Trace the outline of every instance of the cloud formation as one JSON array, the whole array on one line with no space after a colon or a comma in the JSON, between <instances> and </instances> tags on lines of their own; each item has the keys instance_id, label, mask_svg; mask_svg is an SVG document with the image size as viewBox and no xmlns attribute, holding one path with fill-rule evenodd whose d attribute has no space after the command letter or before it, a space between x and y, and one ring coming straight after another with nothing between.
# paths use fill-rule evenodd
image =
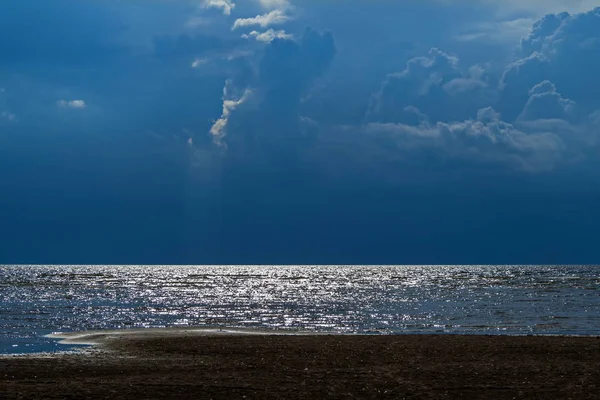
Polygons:
<instances>
[{"instance_id":1,"label":"cloud formation","mask_svg":"<svg viewBox=\"0 0 600 400\"><path fill-rule=\"evenodd\" d=\"M214 8L222 10L223 14L229 16L234 8L235 8L235 4L233 1L229 0L204 0L203 7L206 8Z\"/></svg>"},{"instance_id":2,"label":"cloud formation","mask_svg":"<svg viewBox=\"0 0 600 400\"><path fill-rule=\"evenodd\" d=\"M365 126L366 134L383 135L393 144L398 156L411 163L422 156L424 151L430 154L435 154L437 159L430 159L430 162L439 163L475 162L481 165L504 166L512 169L530 172L536 172L552 169L559 160L563 144L560 138L551 133L530 134L517 129L514 125L498 120L498 114L491 108L479 110L477 120L470 120L448 123L444 122L432 123L424 122L416 126L399 123L370 123Z\"/></svg>"},{"instance_id":3,"label":"cloud formation","mask_svg":"<svg viewBox=\"0 0 600 400\"><path fill-rule=\"evenodd\" d=\"M558 119L576 123L576 103L568 99L563 98L556 90L556 86L551 81L544 81L533 87L529 92L530 97L518 119L523 120Z\"/></svg>"},{"instance_id":4,"label":"cloud formation","mask_svg":"<svg viewBox=\"0 0 600 400\"><path fill-rule=\"evenodd\" d=\"M243 100L247 107L242 110L238 109L242 103L226 103L235 105L235 113L228 113L227 121L235 117L233 124L224 124L232 130L228 138L231 143L244 151L249 151L248 146L260 146L274 141L285 147L302 139L306 132L303 127L306 121L300 114L300 106L302 98L314 80L323 74L332 61L336 52L333 36L329 33L320 33L308 27L297 41L291 38L275 38L266 45L258 62L256 70L246 88L237 88L238 93L252 92L252 96ZM218 133L223 131L217 126Z\"/></svg>"},{"instance_id":5,"label":"cloud formation","mask_svg":"<svg viewBox=\"0 0 600 400\"><path fill-rule=\"evenodd\" d=\"M600 64L600 7L589 11L577 14L560 13L547 15L535 24L530 34L521 41L520 50L524 57L506 67L502 80L506 102L505 108L508 115L514 115L515 107L511 108L510 103L522 106L528 99L528 89L545 80L552 82L558 91L574 101L588 113L600 106L600 99L592 93L600 91L600 83L596 77Z\"/></svg>"},{"instance_id":6,"label":"cloud formation","mask_svg":"<svg viewBox=\"0 0 600 400\"><path fill-rule=\"evenodd\" d=\"M408 61L404 70L387 75L378 91L372 97L366 114L364 131L368 133L384 133L395 138L394 146L414 154L416 158L426 149L433 149L440 159L468 159L477 163L493 161L531 172L551 169L592 142L582 137L591 137L589 121L597 121L598 98L589 95L596 92L595 74L599 66L596 47L600 40L600 8L578 14L560 13L545 16L533 25L530 33L521 40L519 47L520 58L507 64L501 76L494 77L494 71L500 68L487 65L462 66L458 57L436 48L431 49L427 56L415 57Z\"/></svg>"},{"instance_id":7,"label":"cloud formation","mask_svg":"<svg viewBox=\"0 0 600 400\"><path fill-rule=\"evenodd\" d=\"M483 66L475 65L467 69L461 68L458 57L450 55L436 48L432 48L426 57L416 57L408 61L406 68L401 72L389 74L383 82L380 90L372 98L366 117L367 121L374 122L403 122L414 121L414 109L434 121L462 120L474 117L480 108L491 105L496 95L493 88L494 82Z\"/></svg>"},{"instance_id":8,"label":"cloud formation","mask_svg":"<svg viewBox=\"0 0 600 400\"><path fill-rule=\"evenodd\" d=\"M254 17L244 18L240 18L235 21L233 25L232 30L247 27L255 26L259 26L265 28L269 27L273 25L280 25L285 23L291 19L283 10L276 9L268 13L261 15L257 15Z\"/></svg>"},{"instance_id":9,"label":"cloud formation","mask_svg":"<svg viewBox=\"0 0 600 400\"><path fill-rule=\"evenodd\" d=\"M231 253L241 262L364 261L424 261L423 254L432 254L436 262L523 262L541 255L549 262L597 260L598 184L600 180L600 86L599 10L588 7L598 0L428 0L416 1L318 0L151 0L128 2L113 0L22 0L4 3L0 17L0 115L0 161L6 195L0 199L0 219L11 238L0 243L0 254L21 255L17 262L30 262L32 253L40 256L38 262L66 262L56 254L112 255L110 262L161 262L231 262ZM585 258L553 257L558 253ZM500 254L494 258L477 258L481 255ZM88 258L78 262L107 262Z\"/></svg>"},{"instance_id":10,"label":"cloud formation","mask_svg":"<svg viewBox=\"0 0 600 400\"><path fill-rule=\"evenodd\" d=\"M339 7L332 2L265 0L238 2L230 0L203 0L191 8L182 2L149 2L143 16L162 16L170 25L141 27L125 13L115 14L116 4L96 2L69 9L63 0L57 5L64 30L74 25L80 36L51 34L43 13L59 16L43 2L31 0L40 31L48 31L46 48L55 50L54 58L24 32L20 49L1 42L14 63L25 53L64 64L61 68L38 69L29 77L16 79L5 70L2 82L11 82L12 101L0 108L4 122L28 114L27 122L46 123L56 108L80 109L89 108L84 100L73 99L74 94L83 97L114 120L130 126L125 109L145 122L143 129L206 132L193 134L194 147L208 143L253 142L255 146L281 137L326 136L346 125L368 132L387 126L421 133L418 138L438 130L437 144L441 137L469 138L478 137L474 132L510 132L504 136L494 133L480 135L491 140L459 147L443 141L452 154L479 146L486 151L505 151L533 153L542 147L520 145L512 148L497 138L514 137L525 143L522 135L534 135L533 141L554 135L564 142L558 126L578 131L596 123L600 100L592 94L600 90L595 75L600 66L598 8L577 13L561 13L544 15L517 44L517 58L501 57L477 47L480 39L465 41L460 38L466 25L476 37L492 25L507 40L538 12L568 6L565 2L527 4L528 13L512 16L495 14L497 6L482 0L469 5L456 1L412 7L412 17L405 17L406 4L373 4L361 25L329 18ZM364 14L365 2L354 0L347 2L347 12L341 19ZM93 67L80 67L87 50L103 60ZM435 22L441 33L419 31L426 16ZM35 87L41 91L30 105L17 97ZM15 4L4 13L14 19L28 8ZM0 30L14 36L18 27L7 22ZM540 133L540 121L555 121L552 128ZM85 81L87 70L96 74L92 84ZM529 157L525 169L535 170ZM93 114L81 113L82 123ZM197 18L201 23L189 24L190 18ZM549 160L557 158L542 150ZM507 7L524 8L511 2ZM401 25L392 15L402 17ZM438 40L440 47L428 46ZM313 24L320 29L304 29Z\"/></svg>"},{"instance_id":11,"label":"cloud formation","mask_svg":"<svg viewBox=\"0 0 600 400\"><path fill-rule=\"evenodd\" d=\"M234 98L231 92L232 81L227 79L223 92L223 110L220 118L215 121L210 130L214 143L220 146L223 145L223 139L226 134L226 130L231 113L239 106L248 100L252 93L249 89L244 90L243 94L238 98Z\"/></svg>"},{"instance_id":12,"label":"cloud formation","mask_svg":"<svg viewBox=\"0 0 600 400\"><path fill-rule=\"evenodd\" d=\"M293 35L287 34L284 30L280 30L276 31L272 29L270 29L264 32L252 31L250 33L242 35L243 38L253 38L258 41L267 43L272 41L277 38L280 39L293 39Z\"/></svg>"}]
</instances>

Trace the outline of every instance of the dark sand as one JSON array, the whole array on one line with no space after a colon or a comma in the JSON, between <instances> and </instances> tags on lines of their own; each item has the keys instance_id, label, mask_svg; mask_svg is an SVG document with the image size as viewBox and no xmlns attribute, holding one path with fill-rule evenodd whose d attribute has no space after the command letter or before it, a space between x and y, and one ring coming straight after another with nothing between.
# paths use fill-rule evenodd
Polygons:
<instances>
[{"instance_id":1,"label":"dark sand","mask_svg":"<svg viewBox=\"0 0 600 400\"><path fill-rule=\"evenodd\" d=\"M102 338L102 348L83 354L46 356L0 357L0 398L5 399L155 399L166 398L219 399L263 398L280 399L363 398L418 399L600 399L600 338L570 337L453 336L449 335L348 336L202 335L173 332L169 335L126 335L117 340Z\"/></svg>"}]
</instances>

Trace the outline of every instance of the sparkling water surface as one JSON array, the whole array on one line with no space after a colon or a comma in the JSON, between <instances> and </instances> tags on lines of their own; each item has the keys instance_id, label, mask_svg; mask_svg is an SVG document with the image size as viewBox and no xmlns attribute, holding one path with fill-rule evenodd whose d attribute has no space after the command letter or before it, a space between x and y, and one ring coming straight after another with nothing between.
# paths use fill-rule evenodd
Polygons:
<instances>
[{"instance_id":1,"label":"sparkling water surface","mask_svg":"<svg viewBox=\"0 0 600 400\"><path fill-rule=\"evenodd\" d=\"M54 332L122 328L177 326L216 326L355 333L567 334L600 335L600 266L251 266L20 266L0 265L0 353L16 353L60 350L64 348L43 335Z\"/></svg>"}]
</instances>

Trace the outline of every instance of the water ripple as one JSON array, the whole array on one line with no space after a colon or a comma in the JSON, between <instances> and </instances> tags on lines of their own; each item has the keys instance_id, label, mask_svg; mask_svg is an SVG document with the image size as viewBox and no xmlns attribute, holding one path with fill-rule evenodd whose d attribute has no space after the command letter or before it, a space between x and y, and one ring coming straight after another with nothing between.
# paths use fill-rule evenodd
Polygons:
<instances>
[{"instance_id":1,"label":"water ripple","mask_svg":"<svg viewBox=\"0 0 600 400\"><path fill-rule=\"evenodd\" d=\"M42 334L57 331L135 327L155 327L176 325L250 327L347 332L423 333L431 332L478 333L505 333L600 334L600 277L596 266L41 266L0 266L0 351L24 340L31 342Z\"/></svg>"}]
</instances>

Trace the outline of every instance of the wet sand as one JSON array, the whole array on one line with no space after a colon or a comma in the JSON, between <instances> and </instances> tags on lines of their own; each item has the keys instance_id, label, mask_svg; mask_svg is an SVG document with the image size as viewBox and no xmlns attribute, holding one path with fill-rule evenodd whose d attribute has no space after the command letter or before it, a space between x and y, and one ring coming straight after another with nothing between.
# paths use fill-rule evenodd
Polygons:
<instances>
[{"instance_id":1,"label":"wet sand","mask_svg":"<svg viewBox=\"0 0 600 400\"><path fill-rule=\"evenodd\" d=\"M600 337L537 337L429 335L370 336L346 335L276 335L214 330L150 330L142 332L102 332L68 337L71 343L97 343L101 345L81 354L39 355L0 358L0 399L150 399L165 398L198 399L289 399L354 398L429 399L600 399Z\"/></svg>"}]
</instances>

